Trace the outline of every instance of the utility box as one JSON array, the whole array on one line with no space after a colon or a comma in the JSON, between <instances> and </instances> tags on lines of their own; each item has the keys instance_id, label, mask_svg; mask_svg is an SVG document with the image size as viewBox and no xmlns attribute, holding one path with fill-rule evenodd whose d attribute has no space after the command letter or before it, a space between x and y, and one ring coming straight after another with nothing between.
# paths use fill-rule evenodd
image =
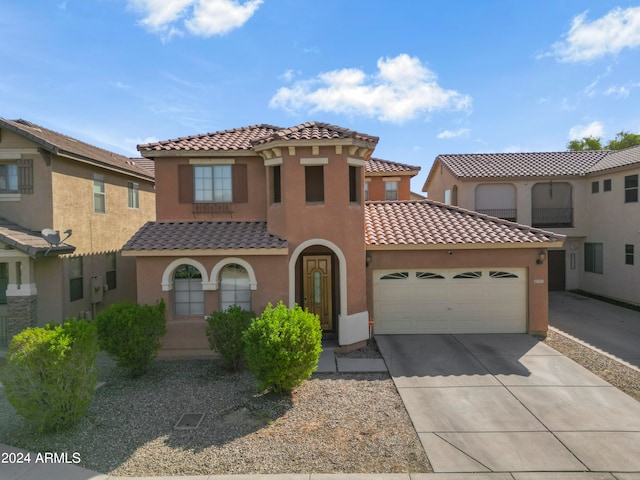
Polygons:
<instances>
[{"instance_id":1,"label":"utility box","mask_svg":"<svg viewBox=\"0 0 640 480\"><path fill-rule=\"evenodd\" d=\"M93 304L102 303L104 294L103 282L103 278L100 276L92 276L91 279L91 286L90 284L91 292L91 303Z\"/></svg>"}]
</instances>

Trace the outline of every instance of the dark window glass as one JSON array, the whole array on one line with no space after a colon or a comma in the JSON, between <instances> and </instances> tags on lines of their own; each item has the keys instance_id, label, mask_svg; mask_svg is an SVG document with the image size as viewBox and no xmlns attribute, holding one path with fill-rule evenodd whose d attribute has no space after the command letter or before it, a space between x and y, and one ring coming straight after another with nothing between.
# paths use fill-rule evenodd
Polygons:
<instances>
[{"instance_id":1,"label":"dark window glass","mask_svg":"<svg viewBox=\"0 0 640 480\"><path fill-rule=\"evenodd\" d=\"M635 175L625 176L625 203L629 203L638 202L638 174Z\"/></svg>"},{"instance_id":2,"label":"dark window glass","mask_svg":"<svg viewBox=\"0 0 640 480\"><path fill-rule=\"evenodd\" d=\"M592 193L598 193L599 191L599 181L594 181L593 183L592 181L591 187Z\"/></svg>"},{"instance_id":3,"label":"dark window glass","mask_svg":"<svg viewBox=\"0 0 640 480\"><path fill-rule=\"evenodd\" d=\"M281 203L281 167L282 166L278 165L273 167L273 203Z\"/></svg>"},{"instance_id":4,"label":"dark window glass","mask_svg":"<svg viewBox=\"0 0 640 480\"><path fill-rule=\"evenodd\" d=\"M359 202L360 182L359 168L354 166L349 166L349 202Z\"/></svg>"},{"instance_id":5,"label":"dark window glass","mask_svg":"<svg viewBox=\"0 0 640 480\"><path fill-rule=\"evenodd\" d=\"M612 183L611 179L606 179L604 180L603 181L603 191L611 191L612 187Z\"/></svg>"},{"instance_id":6,"label":"dark window glass","mask_svg":"<svg viewBox=\"0 0 640 480\"><path fill-rule=\"evenodd\" d=\"M602 274L603 272L603 243L585 243L585 272L588 272Z\"/></svg>"},{"instance_id":7,"label":"dark window glass","mask_svg":"<svg viewBox=\"0 0 640 480\"><path fill-rule=\"evenodd\" d=\"M625 247L625 264L628 265L634 265L634 245L632 244L626 244Z\"/></svg>"},{"instance_id":8,"label":"dark window glass","mask_svg":"<svg viewBox=\"0 0 640 480\"><path fill-rule=\"evenodd\" d=\"M324 202L324 185L323 166L305 166L305 182L306 202Z\"/></svg>"}]
</instances>

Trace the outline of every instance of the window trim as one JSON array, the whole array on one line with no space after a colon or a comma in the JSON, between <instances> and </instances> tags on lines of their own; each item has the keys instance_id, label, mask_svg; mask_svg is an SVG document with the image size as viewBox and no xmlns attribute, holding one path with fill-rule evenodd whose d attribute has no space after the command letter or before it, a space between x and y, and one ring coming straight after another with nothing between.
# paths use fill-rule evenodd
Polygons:
<instances>
[{"instance_id":1,"label":"window trim","mask_svg":"<svg viewBox=\"0 0 640 480\"><path fill-rule=\"evenodd\" d=\"M625 265L634 265L635 263L635 245L633 244L625 244Z\"/></svg>"},{"instance_id":2,"label":"window trim","mask_svg":"<svg viewBox=\"0 0 640 480\"><path fill-rule=\"evenodd\" d=\"M69 301L72 302L84 299L84 287L83 256L78 256L76 257L70 257L68 266L69 272ZM74 266L77 261L78 265L74 267Z\"/></svg>"},{"instance_id":3,"label":"window trim","mask_svg":"<svg viewBox=\"0 0 640 480\"><path fill-rule=\"evenodd\" d=\"M228 204L233 203L233 164L213 164L211 165L193 165L193 171L194 185L193 189L194 199L194 203L205 203ZM210 186L205 184L200 188L198 184L198 171L209 170L211 173L210 177L200 177L204 181L210 178ZM217 177L215 172L221 172L223 171L228 172L228 176L219 173ZM221 187L216 188L216 181L225 184ZM200 194L203 198L198 198ZM211 198L208 198L209 194L210 193Z\"/></svg>"},{"instance_id":4,"label":"window trim","mask_svg":"<svg viewBox=\"0 0 640 480\"><path fill-rule=\"evenodd\" d=\"M599 242L584 242L584 271L588 273L603 274L604 268L604 264L603 243Z\"/></svg>"},{"instance_id":5,"label":"window trim","mask_svg":"<svg viewBox=\"0 0 640 480\"><path fill-rule=\"evenodd\" d=\"M624 203L638 203L639 179L638 173L633 175L629 175L624 177ZM628 186L629 181L634 181L635 185Z\"/></svg>"},{"instance_id":6,"label":"window trim","mask_svg":"<svg viewBox=\"0 0 640 480\"><path fill-rule=\"evenodd\" d=\"M94 174L93 181L93 209L94 213L99 214L106 214L106 187L104 177L104 175L100 174ZM102 205L100 206L97 199L102 198Z\"/></svg>"},{"instance_id":7,"label":"window trim","mask_svg":"<svg viewBox=\"0 0 640 480\"><path fill-rule=\"evenodd\" d=\"M133 209L140 209L139 194L139 183L130 181L127 181L127 200L128 208Z\"/></svg>"},{"instance_id":8,"label":"window trim","mask_svg":"<svg viewBox=\"0 0 640 480\"><path fill-rule=\"evenodd\" d=\"M399 199L399 181L395 180L384 181L385 189L385 201L394 201ZM396 188L388 188L391 186Z\"/></svg>"}]
</instances>

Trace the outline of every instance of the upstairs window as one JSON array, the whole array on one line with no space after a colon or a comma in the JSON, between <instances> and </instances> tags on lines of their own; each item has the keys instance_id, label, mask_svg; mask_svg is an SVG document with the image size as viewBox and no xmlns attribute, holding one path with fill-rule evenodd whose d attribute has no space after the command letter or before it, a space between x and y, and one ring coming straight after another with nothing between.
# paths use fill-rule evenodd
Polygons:
<instances>
[{"instance_id":1,"label":"upstairs window","mask_svg":"<svg viewBox=\"0 0 640 480\"><path fill-rule=\"evenodd\" d=\"M591 184L591 192L594 193L598 193L599 191L599 181L593 181Z\"/></svg>"},{"instance_id":2,"label":"upstairs window","mask_svg":"<svg viewBox=\"0 0 640 480\"><path fill-rule=\"evenodd\" d=\"M625 203L633 203L638 202L638 174L633 175L625 176Z\"/></svg>"},{"instance_id":3,"label":"upstairs window","mask_svg":"<svg viewBox=\"0 0 640 480\"><path fill-rule=\"evenodd\" d=\"M0 193L18 193L18 166L14 162L9 164L0 164Z\"/></svg>"},{"instance_id":4,"label":"upstairs window","mask_svg":"<svg viewBox=\"0 0 640 480\"><path fill-rule=\"evenodd\" d=\"M281 203L282 198L281 197L282 192L281 189L281 165L277 165L272 168L272 203Z\"/></svg>"},{"instance_id":5,"label":"upstairs window","mask_svg":"<svg viewBox=\"0 0 640 480\"><path fill-rule=\"evenodd\" d=\"M323 166L305 166L305 187L306 203L319 203L324 202L324 173Z\"/></svg>"},{"instance_id":6,"label":"upstairs window","mask_svg":"<svg viewBox=\"0 0 640 480\"><path fill-rule=\"evenodd\" d=\"M396 181L386 181L385 184L385 200L398 200L398 182Z\"/></svg>"},{"instance_id":7,"label":"upstairs window","mask_svg":"<svg viewBox=\"0 0 640 480\"><path fill-rule=\"evenodd\" d=\"M205 166L195 166L194 170L195 180L195 202L230 203L233 201L232 188L232 170L231 165L207 165Z\"/></svg>"},{"instance_id":8,"label":"upstairs window","mask_svg":"<svg viewBox=\"0 0 640 480\"><path fill-rule=\"evenodd\" d=\"M353 203L360 203L360 180L361 182L360 173L360 168L355 166L349 166L349 201Z\"/></svg>"},{"instance_id":9,"label":"upstairs window","mask_svg":"<svg viewBox=\"0 0 640 480\"><path fill-rule=\"evenodd\" d=\"M0 263L0 304L7 305L7 300L6 291L8 286L9 280L8 267L8 263Z\"/></svg>"},{"instance_id":10,"label":"upstairs window","mask_svg":"<svg viewBox=\"0 0 640 480\"><path fill-rule=\"evenodd\" d=\"M132 209L139 209L139 184L134 182L128 182L128 207Z\"/></svg>"},{"instance_id":11,"label":"upstairs window","mask_svg":"<svg viewBox=\"0 0 640 480\"><path fill-rule=\"evenodd\" d=\"M606 191L611 191L612 187L612 180L610 179L606 179L604 180L603 181L603 191L608 192Z\"/></svg>"},{"instance_id":12,"label":"upstairs window","mask_svg":"<svg viewBox=\"0 0 640 480\"><path fill-rule=\"evenodd\" d=\"M104 214L106 211L106 199L105 184L103 175L95 174L93 184L94 209L94 213L100 213Z\"/></svg>"}]
</instances>

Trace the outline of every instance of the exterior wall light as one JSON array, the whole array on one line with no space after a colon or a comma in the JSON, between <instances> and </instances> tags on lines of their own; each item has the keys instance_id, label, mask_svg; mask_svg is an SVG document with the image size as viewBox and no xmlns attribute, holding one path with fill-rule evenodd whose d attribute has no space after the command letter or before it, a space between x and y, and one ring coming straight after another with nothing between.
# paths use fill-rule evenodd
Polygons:
<instances>
[{"instance_id":1,"label":"exterior wall light","mask_svg":"<svg viewBox=\"0 0 640 480\"><path fill-rule=\"evenodd\" d=\"M372 259L371 255L368 252L365 257L365 261L366 267L369 267L370 263L371 263Z\"/></svg>"},{"instance_id":2,"label":"exterior wall light","mask_svg":"<svg viewBox=\"0 0 640 480\"><path fill-rule=\"evenodd\" d=\"M543 264L545 259L546 259L546 252L543 250L542 250L538 253L538 257L536 261L536 264L541 265Z\"/></svg>"}]
</instances>

